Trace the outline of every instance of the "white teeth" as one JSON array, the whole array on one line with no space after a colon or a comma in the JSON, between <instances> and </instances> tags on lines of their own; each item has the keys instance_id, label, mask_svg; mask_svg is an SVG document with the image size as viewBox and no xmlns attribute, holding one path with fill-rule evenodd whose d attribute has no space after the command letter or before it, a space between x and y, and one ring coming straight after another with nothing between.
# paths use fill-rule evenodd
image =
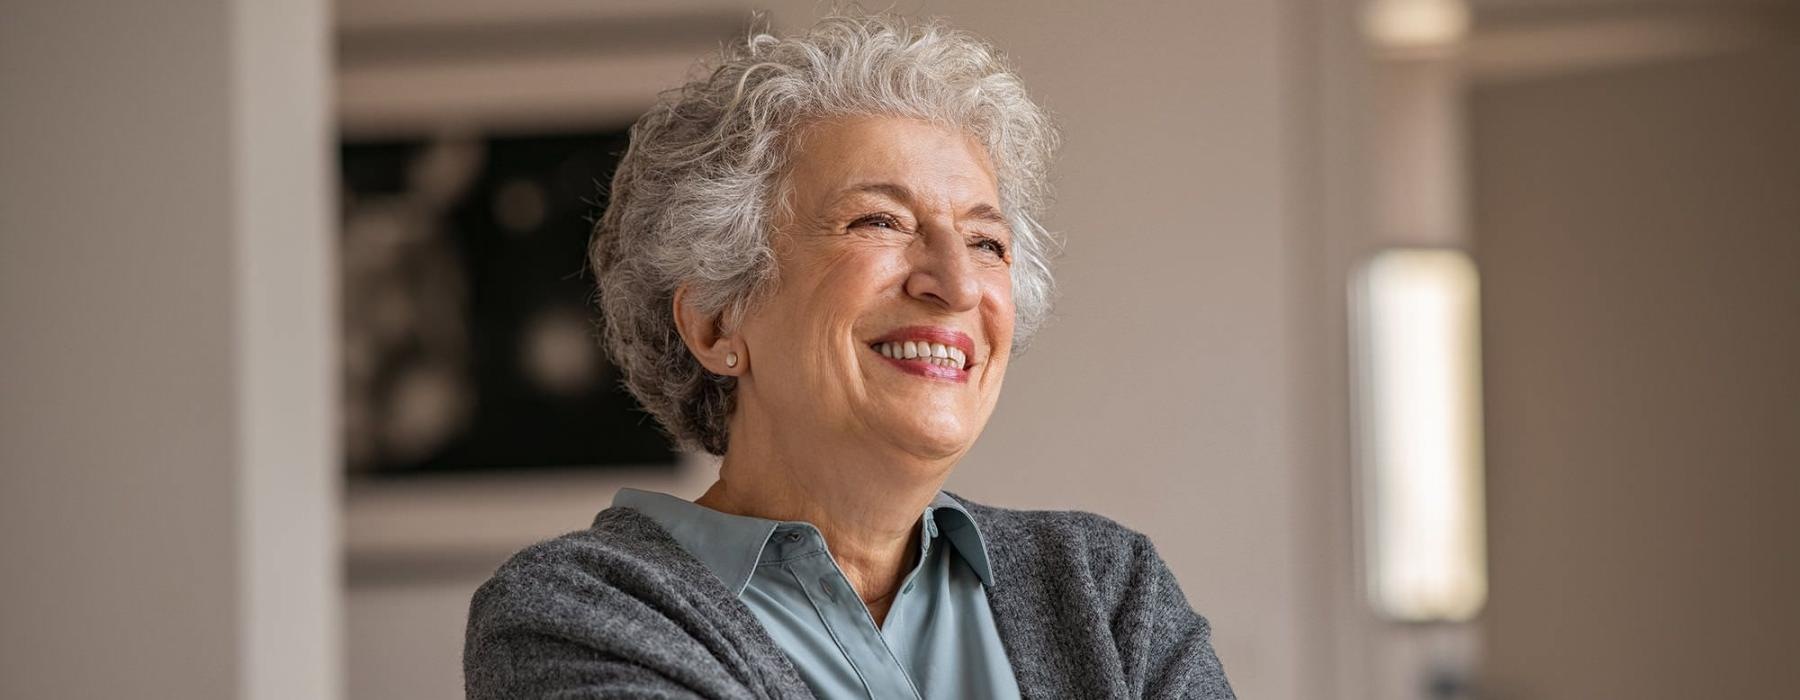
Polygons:
<instances>
[{"instance_id":1,"label":"white teeth","mask_svg":"<svg viewBox=\"0 0 1800 700\"><path fill-rule=\"evenodd\" d=\"M922 341L883 342L874 348L886 357L897 359L910 359L954 369L964 369L967 361L966 353L960 348Z\"/></svg>"}]
</instances>

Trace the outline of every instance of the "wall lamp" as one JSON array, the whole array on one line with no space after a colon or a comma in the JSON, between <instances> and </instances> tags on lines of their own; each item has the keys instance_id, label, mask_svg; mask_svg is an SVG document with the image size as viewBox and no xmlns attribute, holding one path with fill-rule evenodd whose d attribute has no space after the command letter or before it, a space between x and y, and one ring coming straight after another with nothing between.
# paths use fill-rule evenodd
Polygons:
<instances>
[{"instance_id":1,"label":"wall lamp","mask_svg":"<svg viewBox=\"0 0 1800 700\"><path fill-rule=\"evenodd\" d=\"M1361 484L1366 584L1372 606L1385 617L1404 622L1457 622L1470 620L1481 610L1487 595L1478 277L1473 261L1461 250L1400 248L1373 255L1354 275L1351 299L1355 441Z\"/></svg>"}]
</instances>

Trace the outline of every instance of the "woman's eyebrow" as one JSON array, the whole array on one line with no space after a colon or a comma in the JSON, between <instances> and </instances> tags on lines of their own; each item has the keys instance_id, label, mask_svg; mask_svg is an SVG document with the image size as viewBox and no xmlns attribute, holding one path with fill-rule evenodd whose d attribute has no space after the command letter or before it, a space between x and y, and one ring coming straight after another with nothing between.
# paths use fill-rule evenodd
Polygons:
<instances>
[{"instance_id":1,"label":"woman's eyebrow","mask_svg":"<svg viewBox=\"0 0 1800 700\"><path fill-rule=\"evenodd\" d=\"M878 182L853 185L839 192L834 201L841 201L853 195L862 194L877 194L901 202L913 202L913 196L911 190L902 185L892 183Z\"/></svg>"},{"instance_id":2,"label":"woman's eyebrow","mask_svg":"<svg viewBox=\"0 0 1800 700\"><path fill-rule=\"evenodd\" d=\"M975 206L965 212L962 218L966 220L970 219L990 222L1006 228L1010 231L1010 224L1007 219L997 208L990 204L984 203Z\"/></svg>"}]
</instances>

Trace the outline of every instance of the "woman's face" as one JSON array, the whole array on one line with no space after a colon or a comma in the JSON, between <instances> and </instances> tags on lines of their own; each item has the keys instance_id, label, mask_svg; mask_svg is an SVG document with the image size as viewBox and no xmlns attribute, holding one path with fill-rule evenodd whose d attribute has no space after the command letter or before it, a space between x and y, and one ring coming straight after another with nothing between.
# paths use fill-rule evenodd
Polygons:
<instances>
[{"instance_id":1,"label":"woman's face","mask_svg":"<svg viewBox=\"0 0 1800 700\"><path fill-rule=\"evenodd\" d=\"M872 441L929 460L955 459L970 448L996 405L1013 338L1014 310L1010 272L1013 236L1001 211L995 177L983 146L959 131L905 118L864 117L829 120L812 125L801 134L789 164L787 208L776 224L778 284L771 295L753 308L738 331L750 359L740 380L738 411L760 411L774 438L803 449Z\"/></svg>"}]
</instances>

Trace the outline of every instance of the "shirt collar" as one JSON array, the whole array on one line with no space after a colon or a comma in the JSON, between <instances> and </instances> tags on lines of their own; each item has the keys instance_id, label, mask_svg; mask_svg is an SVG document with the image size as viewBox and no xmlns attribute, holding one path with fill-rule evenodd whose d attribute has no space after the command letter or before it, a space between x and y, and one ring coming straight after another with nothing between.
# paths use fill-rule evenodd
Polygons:
<instances>
[{"instance_id":1,"label":"shirt collar","mask_svg":"<svg viewBox=\"0 0 1800 700\"><path fill-rule=\"evenodd\" d=\"M945 536L955 546L957 551L978 575L985 586L993 586L991 566L984 539L974 518L959 500L947 493L940 490L931 505L927 507L926 514L932 515L939 533Z\"/></svg>"},{"instance_id":2,"label":"shirt collar","mask_svg":"<svg viewBox=\"0 0 1800 700\"><path fill-rule=\"evenodd\" d=\"M723 513L668 494L623 487L614 498L613 506L635 509L656 522L671 534L674 539L710 569L736 595L740 595L748 585L770 539L779 527L795 525L811 528L807 523L781 521ZM921 516L929 536L943 535L988 587L993 585L991 569L985 543L973 518L959 501L940 490Z\"/></svg>"}]
</instances>

